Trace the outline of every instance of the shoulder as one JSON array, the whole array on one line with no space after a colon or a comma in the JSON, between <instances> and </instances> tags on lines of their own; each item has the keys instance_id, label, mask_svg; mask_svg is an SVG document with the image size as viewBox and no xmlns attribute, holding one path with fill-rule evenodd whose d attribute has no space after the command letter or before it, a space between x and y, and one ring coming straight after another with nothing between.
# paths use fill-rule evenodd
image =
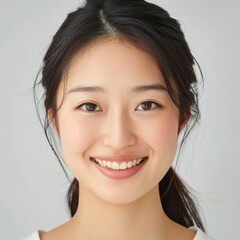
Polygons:
<instances>
[{"instance_id":1,"label":"shoulder","mask_svg":"<svg viewBox=\"0 0 240 240\"><path fill-rule=\"evenodd\" d=\"M195 236L193 240L210 240L210 238L199 228L195 226L191 226L193 227L189 227L189 229L194 231L196 232Z\"/></svg>"},{"instance_id":2,"label":"shoulder","mask_svg":"<svg viewBox=\"0 0 240 240\"><path fill-rule=\"evenodd\" d=\"M37 230L35 231L30 235L27 237L26 237L23 239L21 240L41 240L40 236L42 235L40 234L46 233L42 230Z\"/></svg>"},{"instance_id":3,"label":"shoulder","mask_svg":"<svg viewBox=\"0 0 240 240\"><path fill-rule=\"evenodd\" d=\"M189 229L195 231L196 232L195 236L193 240L206 240L206 237L204 232L199 228L195 226L191 226L193 227L189 227Z\"/></svg>"}]
</instances>

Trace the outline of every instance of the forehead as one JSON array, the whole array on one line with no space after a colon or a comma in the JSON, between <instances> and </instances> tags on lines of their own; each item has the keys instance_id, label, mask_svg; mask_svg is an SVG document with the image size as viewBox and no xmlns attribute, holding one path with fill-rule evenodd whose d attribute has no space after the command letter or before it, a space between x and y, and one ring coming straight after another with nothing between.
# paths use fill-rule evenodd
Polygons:
<instances>
[{"instance_id":1,"label":"forehead","mask_svg":"<svg viewBox=\"0 0 240 240\"><path fill-rule=\"evenodd\" d=\"M68 88L72 87L80 83L87 84L92 83L98 85L104 85L109 86L114 83L120 83L124 86L140 84L145 84L151 80L151 83L156 82L164 84L164 80L160 70L153 57L148 53L130 42L116 39L105 39L93 43L87 47L84 51L80 51L74 55L68 67L67 82Z\"/></svg>"}]
</instances>

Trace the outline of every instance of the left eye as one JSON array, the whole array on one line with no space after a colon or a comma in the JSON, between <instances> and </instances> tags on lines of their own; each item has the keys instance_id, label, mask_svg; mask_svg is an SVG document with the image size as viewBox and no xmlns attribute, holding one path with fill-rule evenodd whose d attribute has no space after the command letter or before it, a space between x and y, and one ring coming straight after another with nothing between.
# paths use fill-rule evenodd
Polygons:
<instances>
[{"instance_id":1,"label":"left eye","mask_svg":"<svg viewBox=\"0 0 240 240\"><path fill-rule=\"evenodd\" d=\"M87 112L97 112L96 109L98 106L96 104L89 102L87 103L82 104L76 108L78 109L82 109Z\"/></svg>"},{"instance_id":2,"label":"left eye","mask_svg":"<svg viewBox=\"0 0 240 240\"><path fill-rule=\"evenodd\" d=\"M139 111L148 111L154 109L154 108L158 107L162 106L161 105L155 102L151 101L147 101L142 103L138 106L142 106L142 109L144 109ZM152 107L154 105L156 106L153 108Z\"/></svg>"}]
</instances>

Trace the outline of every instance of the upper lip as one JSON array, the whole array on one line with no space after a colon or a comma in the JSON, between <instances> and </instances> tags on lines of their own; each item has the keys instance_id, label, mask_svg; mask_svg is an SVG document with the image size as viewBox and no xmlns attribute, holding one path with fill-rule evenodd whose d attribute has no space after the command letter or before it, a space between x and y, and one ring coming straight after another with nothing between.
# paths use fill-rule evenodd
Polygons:
<instances>
[{"instance_id":1,"label":"upper lip","mask_svg":"<svg viewBox=\"0 0 240 240\"><path fill-rule=\"evenodd\" d=\"M139 156L135 155L137 156L130 155L132 156L128 155L121 155L121 156L119 155L115 156L117 155L112 156L114 155L109 155L107 156L98 156L90 157L90 159L93 158L97 159L110 161L113 162L113 161L116 162L120 163L126 161L132 161L136 159L147 157L148 156Z\"/></svg>"}]
</instances>

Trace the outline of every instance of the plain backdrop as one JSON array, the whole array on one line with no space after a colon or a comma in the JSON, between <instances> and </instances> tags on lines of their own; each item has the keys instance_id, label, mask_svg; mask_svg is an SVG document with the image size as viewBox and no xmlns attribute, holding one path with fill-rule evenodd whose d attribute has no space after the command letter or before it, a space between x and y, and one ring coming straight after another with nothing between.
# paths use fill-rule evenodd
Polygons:
<instances>
[{"instance_id":1,"label":"plain backdrop","mask_svg":"<svg viewBox=\"0 0 240 240\"><path fill-rule=\"evenodd\" d=\"M0 240L15 240L20 239L37 229L49 230L67 221L70 217L66 201L66 194L69 184L58 162L47 143L35 110L31 88L45 52L54 34L68 13L76 8L80 2L76 0L0 0L0 128L0 148L1 152L0 169ZM201 123L193 132L186 144L179 160L179 172L194 190L202 208L208 232L218 240L239 240L240 212L240 192L239 161L240 151L239 138L240 134L239 123L240 114L239 110L240 94L239 72L240 68L240 0L224 0L158 0L150 2L158 4L167 10L171 15L179 20L193 54L201 65L203 71L205 84L200 94L200 104L202 115Z\"/></svg>"}]
</instances>

